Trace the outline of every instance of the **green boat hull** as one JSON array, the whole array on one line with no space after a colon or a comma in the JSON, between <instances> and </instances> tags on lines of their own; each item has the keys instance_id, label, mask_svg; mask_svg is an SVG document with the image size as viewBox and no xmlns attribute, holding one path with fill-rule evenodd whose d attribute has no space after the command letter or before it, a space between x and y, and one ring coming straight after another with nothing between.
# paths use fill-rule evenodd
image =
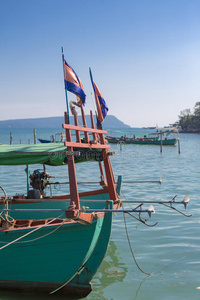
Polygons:
<instances>
[{"instance_id":1,"label":"green boat hull","mask_svg":"<svg viewBox=\"0 0 200 300\"><path fill-rule=\"evenodd\" d=\"M161 145L161 140L149 139L141 139L143 140L138 139L134 140L135 139L128 139L126 140L118 138L110 138L106 137L107 141L112 144L131 144L148 145ZM175 138L173 139L163 139L162 141L162 145L175 145L177 141L177 139Z\"/></svg>"},{"instance_id":2,"label":"green boat hull","mask_svg":"<svg viewBox=\"0 0 200 300\"><path fill-rule=\"evenodd\" d=\"M68 223L61 226L57 225L48 225L32 233L18 242L9 245L5 248L1 249L5 245L20 237L25 234L30 232L34 228L16 229L0 232L0 248L1 254L0 259L1 268L0 281L0 288L4 289L37 292L50 293L56 289L62 287L58 292L76 295L80 297L85 297L91 290L90 281L101 263L105 255L109 241L112 221L112 213L109 212L100 218L93 220L92 224L84 225L74 222Z\"/></svg>"}]
</instances>

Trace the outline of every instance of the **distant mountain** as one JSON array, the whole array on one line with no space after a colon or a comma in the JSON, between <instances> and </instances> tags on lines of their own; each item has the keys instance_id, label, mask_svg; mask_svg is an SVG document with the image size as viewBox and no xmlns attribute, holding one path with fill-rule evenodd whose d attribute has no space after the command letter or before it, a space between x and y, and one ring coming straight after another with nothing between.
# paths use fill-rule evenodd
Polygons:
<instances>
[{"instance_id":1,"label":"distant mountain","mask_svg":"<svg viewBox=\"0 0 200 300\"><path fill-rule=\"evenodd\" d=\"M45 118L40 118L22 119L10 120L0 121L0 128L51 128L61 128L61 127L64 122L64 117L47 117ZM112 128L130 128L130 126L125 124L114 116L110 115L108 115L103 123L103 128L107 129ZM89 127L90 125L90 116L86 114L86 120ZM70 117L70 123L73 124L73 117Z\"/></svg>"}]
</instances>

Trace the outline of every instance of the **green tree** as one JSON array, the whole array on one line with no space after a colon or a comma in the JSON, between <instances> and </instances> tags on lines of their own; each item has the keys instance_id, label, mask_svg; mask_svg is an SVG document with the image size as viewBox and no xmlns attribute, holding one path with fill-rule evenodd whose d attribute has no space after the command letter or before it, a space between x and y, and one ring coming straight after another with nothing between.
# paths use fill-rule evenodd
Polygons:
<instances>
[{"instance_id":1,"label":"green tree","mask_svg":"<svg viewBox=\"0 0 200 300\"><path fill-rule=\"evenodd\" d=\"M181 110L179 117L179 124L182 129L182 130L186 130L186 132L189 128L189 127L191 120L191 111L190 109L186 109L182 111Z\"/></svg>"},{"instance_id":2,"label":"green tree","mask_svg":"<svg viewBox=\"0 0 200 300\"><path fill-rule=\"evenodd\" d=\"M192 114L190 109L186 109L180 112L178 124L182 129L183 130L187 130L185 131L191 130L196 131L200 131L200 100L198 103L197 101L194 107L194 113Z\"/></svg>"},{"instance_id":3,"label":"green tree","mask_svg":"<svg viewBox=\"0 0 200 300\"><path fill-rule=\"evenodd\" d=\"M194 109L194 115L196 116L200 116L200 102L196 102Z\"/></svg>"}]
</instances>

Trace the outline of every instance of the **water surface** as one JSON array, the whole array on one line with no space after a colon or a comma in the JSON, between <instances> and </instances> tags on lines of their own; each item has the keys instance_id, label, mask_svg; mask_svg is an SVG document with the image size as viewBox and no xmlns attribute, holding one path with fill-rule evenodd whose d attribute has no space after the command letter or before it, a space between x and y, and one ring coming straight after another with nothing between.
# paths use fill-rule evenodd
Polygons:
<instances>
[{"instance_id":1,"label":"water surface","mask_svg":"<svg viewBox=\"0 0 200 300\"><path fill-rule=\"evenodd\" d=\"M190 134L180 134L181 154L178 154L177 146L165 146L161 154L159 146L149 145L124 145L120 151L120 145L112 145L111 151L115 152L115 156L110 157L116 180L118 175L122 175L124 181L149 180L158 180L162 177L162 184L144 183L123 184L121 196L123 200L170 200L177 195L177 201L182 201L185 195L189 195L191 200L186 211L182 205L177 208L187 214L192 214L192 217L188 218L161 205L154 205L156 212L148 222L150 224L159 223L154 227L148 227L126 214L127 231L135 258L141 270L136 266L128 243L123 214L118 212L114 217L111 238L107 254L98 271L92 280L93 292L85 299L90 300L102 299L147 300L200 299L200 244L199 240L200 226L200 161L199 157L200 149L200 135ZM7 193L26 193L26 177L23 166L15 167L0 167L1 185L6 189ZM78 181L99 181L99 174L98 165L94 162L76 165ZM33 143L33 130L23 130L13 130L13 143L29 143ZM56 176L56 181L68 181L67 167L47 167L47 171L52 175ZM19 295L5 292L0 294L0 299L31 299L31 295ZM53 131L36 129L38 138L49 138ZM9 143L9 129L1 129L1 143ZM61 194L69 189L65 186L59 186L55 192ZM88 190L88 186L83 186L81 190ZM152 274L148 276L141 271ZM55 295L53 299L61 299ZM31 169L42 167L38 165ZM128 204L123 205L128 208ZM144 205L145 209L149 205Z\"/></svg>"}]
</instances>

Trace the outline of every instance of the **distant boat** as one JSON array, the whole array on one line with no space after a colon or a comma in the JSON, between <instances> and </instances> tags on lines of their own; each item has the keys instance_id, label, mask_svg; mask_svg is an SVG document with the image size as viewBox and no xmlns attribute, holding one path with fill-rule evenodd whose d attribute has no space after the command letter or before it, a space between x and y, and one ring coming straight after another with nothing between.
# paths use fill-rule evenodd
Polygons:
<instances>
[{"instance_id":1,"label":"distant boat","mask_svg":"<svg viewBox=\"0 0 200 300\"><path fill-rule=\"evenodd\" d=\"M52 141L51 140L41 139L38 138L38 140L42 143L51 143Z\"/></svg>"},{"instance_id":2,"label":"distant boat","mask_svg":"<svg viewBox=\"0 0 200 300\"><path fill-rule=\"evenodd\" d=\"M110 143L118 144L119 143L128 144L132 144L151 145L175 145L177 142L178 138L176 136L175 138L175 133L179 134L178 133L178 131L174 129L170 129L172 130L162 131L163 130L158 131L158 130L154 133L148 135L144 135L143 137L136 138L135 135L131 138L126 136L126 135L119 137L110 136L106 136L107 141ZM173 138L168 137L173 133L174 133L174 136Z\"/></svg>"},{"instance_id":3,"label":"distant boat","mask_svg":"<svg viewBox=\"0 0 200 300\"><path fill-rule=\"evenodd\" d=\"M41 139L43 138L39 139L38 137L38 140L42 143L56 143L63 142L65 137L65 135L62 131L61 133L55 133L55 135L51 135L50 138L51 139Z\"/></svg>"},{"instance_id":4,"label":"distant boat","mask_svg":"<svg viewBox=\"0 0 200 300\"><path fill-rule=\"evenodd\" d=\"M123 138L108 136L106 136L108 143L112 143L116 144L120 143L129 144L133 144L150 145L160 145L161 143L161 139L160 141L159 137L155 138L135 138L137 139L131 138L126 138L125 140L123 136ZM169 139L166 138L162 140L162 145L175 145L177 141L177 138Z\"/></svg>"}]
</instances>

